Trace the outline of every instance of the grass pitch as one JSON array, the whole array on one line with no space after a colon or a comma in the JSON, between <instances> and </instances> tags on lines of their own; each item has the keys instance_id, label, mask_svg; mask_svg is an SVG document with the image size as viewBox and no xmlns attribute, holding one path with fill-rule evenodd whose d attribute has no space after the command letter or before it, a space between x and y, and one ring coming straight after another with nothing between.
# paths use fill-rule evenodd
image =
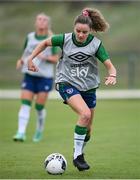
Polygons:
<instances>
[{"instance_id":1,"label":"grass pitch","mask_svg":"<svg viewBox=\"0 0 140 180\"><path fill-rule=\"evenodd\" d=\"M17 129L17 116L20 105L20 100L0 100L0 178L3 179L73 179L106 179L110 178L115 179L136 179L140 178L140 145L139 141L140 135L140 104L140 100L98 100L97 105L94 122L94 129L91 141L87 146L85 150L85 156L91 167L90 171L80 172L72 165L73 141L73 133L77 117L68 106L64 105L58 100L49 100L46 106L48 113L43 139L40 143L33 143L32 139L35 129L35 117L34 104L33 106L30 120L27 132L27 139L25 143L14 142L12 138ZM63 154L67 160L68 164L66 172L62 175L50 175L45 172L43 164L44 160L49 154L54 152L58 152Z\"/></svg>"}]
</instances>

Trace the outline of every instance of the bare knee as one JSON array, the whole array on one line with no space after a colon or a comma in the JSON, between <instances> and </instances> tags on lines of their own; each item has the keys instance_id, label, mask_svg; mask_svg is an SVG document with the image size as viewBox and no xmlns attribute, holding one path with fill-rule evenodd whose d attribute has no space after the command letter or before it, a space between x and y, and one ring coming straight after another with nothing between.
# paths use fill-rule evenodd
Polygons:
<instances>
[{"instance_id":1,"label":"bare knee","mask_svg":"<svg viewBox=\"0 0 140 180\"><path fill-rule=\"evenodd\" d=\"M80 113L79 123L83 126L88 126L89 123L91 119L91 113L90 109L88 109L84 110L84 111Z\"/></svg>"}]
</instances>

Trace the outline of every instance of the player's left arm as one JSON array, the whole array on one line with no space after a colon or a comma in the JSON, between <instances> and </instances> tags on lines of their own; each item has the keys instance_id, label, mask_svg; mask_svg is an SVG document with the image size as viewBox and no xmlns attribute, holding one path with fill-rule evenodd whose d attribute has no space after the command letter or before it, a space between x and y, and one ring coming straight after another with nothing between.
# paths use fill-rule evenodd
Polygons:
<instances>
[{"instance_id":1,"label":"player's left arm","mask_svg":"<svg viewBox=\"0 0 140 180\"><path fill-rule=\"evenodd\" d=\"M47 61L51 63L57 63L60 57L59 52L58 54L58 50L57 52L53 49L56 49L56 47L52 47L52 55L47 55L47 56L42 53L40 53L37 57L41 59L43 61ZM54 53L54 51L55 51L55 52Z\"/></svg>"},{"instance_id":2,"label":"player's left arm","mask_svg":"<svg viewBox=\"0 0 140 180\"><path fill-rule=\"evenodd\" d=\"M53 55L47 57L47 61L48 61L55 64L56 63L57 63L59 59L59 55L57 54Z\"/></svg>"},{"instance_id":3,"label":"player's left arm","mask_svg":"<svg viewBox=\"0 0 140 180\"><path fill-rule=\"evenodd\" d=\"M105 84L107 85L112 84L110 85L115 85L116 83L116 69L112 63L109 56L108 52L107 52L102 44L103 43L101 43L96 53L96 57L103 63L106 68L108 72L108 76L106 77Z\"/></svg>"},{"instance_id":4,"label":"player's left arm","mask_svg":"<svg viewBox=\"0 0 140 180\"><path fill-rule=\"evenodd\" d=\"M108 72L108 76L106 78L105 84L107 85L112 84L110 85L115 85L116 83L116 69L112 63L110 59L106 59L108 60L104 61L104 63L103 63L105 66Z\"/></svg>"},{"instance_id":5,"label":"player's left arm","mask_svg":"<svg viewBox=\"0 0 140 180\"><path fill-rule=\"evenodd\" d=\"M52 55L48 56L47 57L47 61L51 62L52 63L57 63L60 57L60 49L58 47L54 46L52 46Z\"/></svg>"}]
</instances>

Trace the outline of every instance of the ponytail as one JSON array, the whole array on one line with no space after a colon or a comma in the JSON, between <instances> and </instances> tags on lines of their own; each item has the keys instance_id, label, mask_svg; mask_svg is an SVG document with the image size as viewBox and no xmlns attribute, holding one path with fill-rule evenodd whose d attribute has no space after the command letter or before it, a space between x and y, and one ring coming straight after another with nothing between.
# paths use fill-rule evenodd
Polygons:
<instances>
[{"instance_id":1,"label":"ponytail","mask_svg":"<svg viewBox=\"0 0 140 180\"><path fill-rule=\"evenodd\" d=\"M109 29L109 25L107 21L106 21L104 17L99 10L96 9L86 8L82 10L82 14L76 17L74 23L75 26L78 23L85 24L89 25L89 27L93 30L91 31L100 32L104 32L108 30Z\"/></svg>"},{"instance_id":2,"label":"ponytail","mask_svg":"<svg viewBox=\"0 0 140 180\"><path fill-rule=\"evenodd\" d=\"M92 30L98 32L98 31L100 32L104 32L108 30L109 28L109 24L105 19L101 12L98 10L96 9L86 8L85 9L84 8L82 12L83 16L84 14L89 16L92 22Z\"/></svg>"}]
</instances>

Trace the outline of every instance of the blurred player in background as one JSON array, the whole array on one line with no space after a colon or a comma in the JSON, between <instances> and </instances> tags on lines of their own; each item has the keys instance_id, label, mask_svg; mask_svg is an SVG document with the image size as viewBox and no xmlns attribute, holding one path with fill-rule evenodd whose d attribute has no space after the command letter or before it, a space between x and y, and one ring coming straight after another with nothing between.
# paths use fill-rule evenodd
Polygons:
<instances>
[{"instance_id":1,"label":"blurred player in background","mask_svg":"<svg viewBox=\"0 0 140 180\"><path fill-rule=\"evenodd\" d=\"M17 62L16 68L21 69L24 74L24 78L22 82L21 100L22 104L19 111L18 116L18 129L16 135L12 138L16 141L24 141L26 138L25 133L26 135L26 129L29 121L30 115L31 105L34 98L35 96L35 107L37 115L37 120L36 131L33 138L33 141L36 142L40 141L42 137L42 134L44 127L46 115L46 111L44 107L46 101L48 97L48 93L52 90L53 83L54 69L54 63L56 63L58 59L58 53L57 55L58 49L55 48L57 47L49 47L47 48L35 58L36 65L38 66L39 70L38 72L32 72L28 70L27 62L27 58L32 52L35 47L43 40L51 36L52 35L50 17L43 13L41 13L36 16L35 27L35 32L32 32L28 34L25 42L24 51L22 56Z\"/></svg>"},{"instance_id":2,"label":"blurred player in background","mask_svg":"<svg viewBox=\"0 0 140 180\"><path fill-rule=\"evenodd\" d=\"M37 46L29 58L28 66L29 70L34 71L38 71L38 69L34 64L33 60L41 51L47 47L52 46L61 46L63 55L60 59L57 65L56 74L56 88L64 100L78 115L78 119L77 123L75 127L74 138L74 146L73 163L80 171L84 170L88 170L90 167L85 160L83 151L84 147L89 140L91 135L92 123L94 115L96 103L96 90L99 86L100 82L98 71L98 60L102 62L107 70L108 74L105 81L106 85L116 85L116 70L110 59L108 54L106 50L103 45L102 41L93 35L93 33L100 32L105 32L109 27L109 25L104 18L100 11L96 9L85 8L79 16L77 16L74 22L74 32L70 33L62 34L54 36L45 40Z\"/></svg>"}]
</instances>

